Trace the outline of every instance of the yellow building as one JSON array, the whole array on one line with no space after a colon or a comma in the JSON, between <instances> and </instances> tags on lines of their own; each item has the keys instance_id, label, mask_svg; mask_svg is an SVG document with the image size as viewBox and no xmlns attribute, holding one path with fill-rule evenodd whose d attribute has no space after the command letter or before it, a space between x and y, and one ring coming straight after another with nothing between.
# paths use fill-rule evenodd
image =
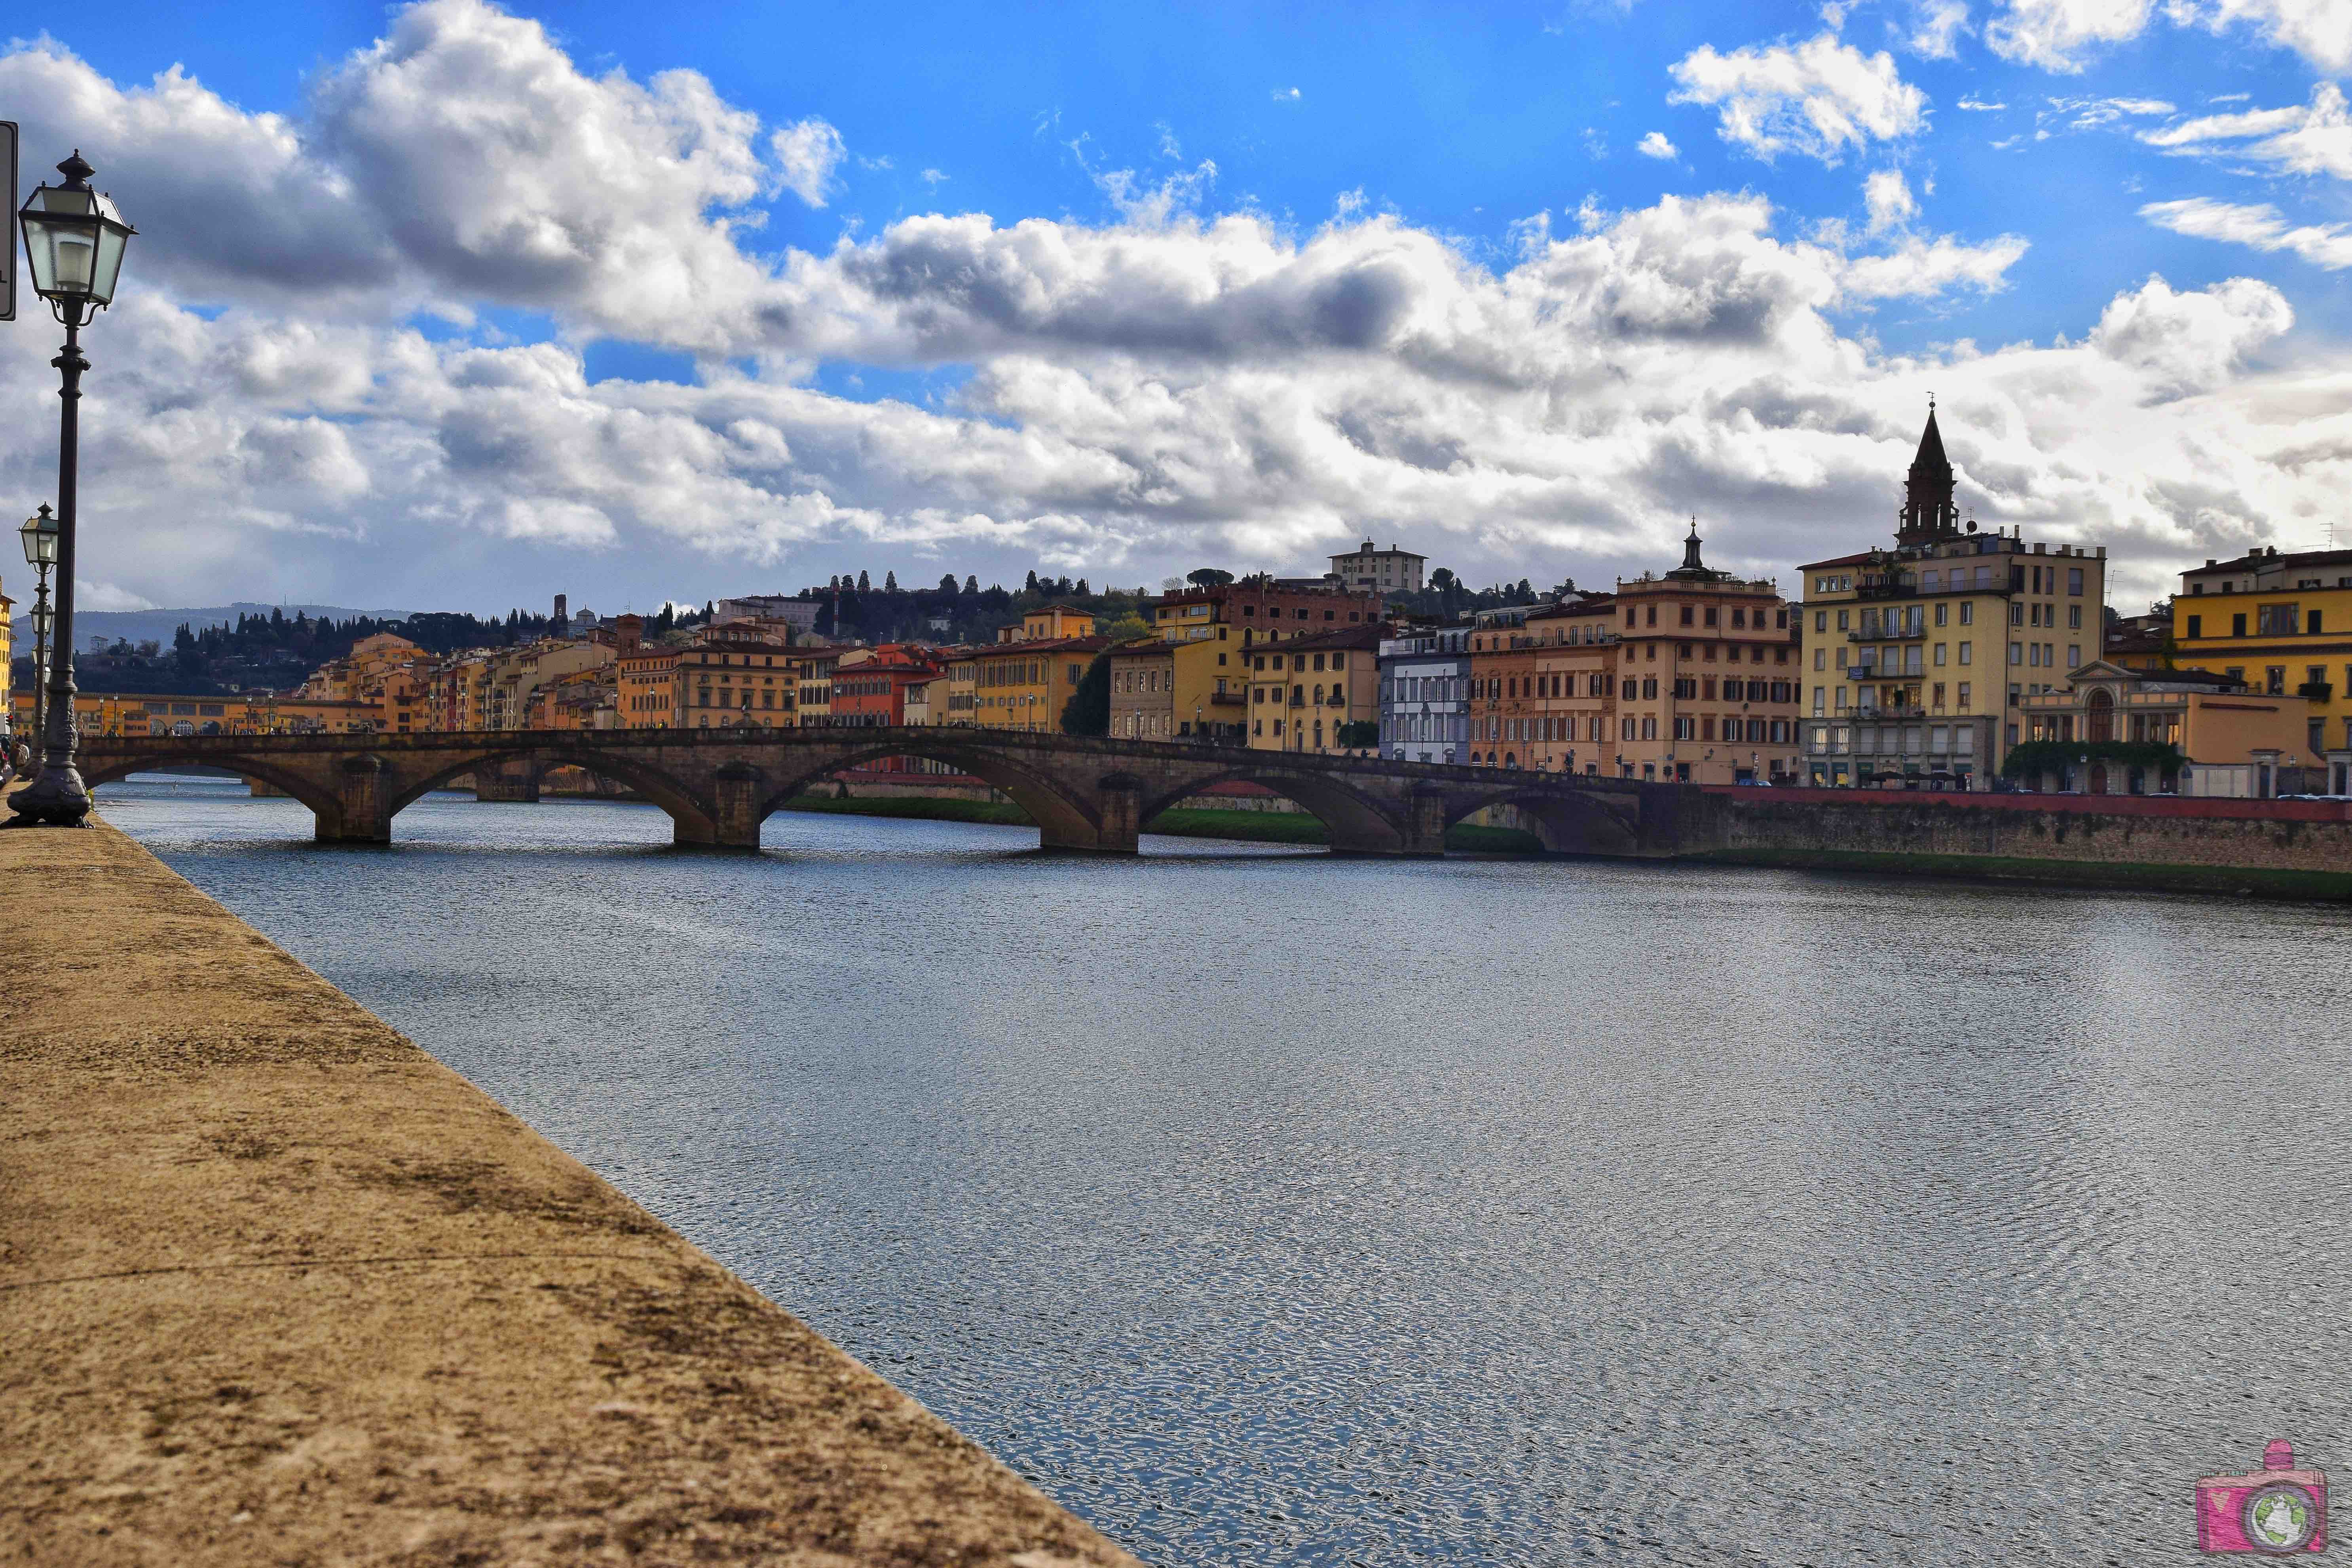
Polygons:
<instances>
[{"instance_id":1,"label":"yellow building","mask_svg":"<svg viewBox=\"0 0 2352 1568\"><path fill-rule=\"evenodd\" d=\"M749 621L734 621L709 627L677 651L671 673L677 690L677 727L697 729L730 726L793 727L803 707L801 688L807 676L797 667L787 637Z\"/></svg>"},{"instance_id":2,"label":"yellow building","mask_svg":"<svg viewBox=\"0 0 2352 1568\"><path fill-rule=\"evenodd\" d=\"M2352 751L2352 550L2287 553L2267 546L2229 562L2208 560L2204 566L2182 574L2182 587L2172 602L2173 660L2181 668L2203 668L2242 679L2255 690L2273 696L2299 695L2308 703L2298 752L2314 764L2330 753Z\"/></svg>"},{"instance_id":3,"label":"yellow building","mask_svg":"<svg viewBox=\"0 0 2352 1568\"><path fill-rule=\"evenodd\" d=\"M1954 500L1956 480L1932 410L1909 473L1895 544L1804 565L1802 768L1808 784L1840 786L1876 783L1948 783L1956 788L1989 789L2010 749L2023 740L2023 699L2061 689L2074 670L2101 656L2105 637L2105 551L2025 541L2016 532L1979 533L1973 521L1962 526Z\"/></svg>"},{"instance_id":4,"label":"yellow building","mask_svg":"<svg viewBox=\"0 0 2352 1568\"><path fill-rule=\"evenodd\" d=\"M1263 646L1248 653L1248 743L1253 749L1330 754L1376 751L1379 713L1379 647L1386 629L1376 623ZM1370 724L1372 740L1343 745L1342 726Z\"/></svg>"},{"instance_id":5,"label":"yellow building","mask_svg":"<svg viewBox=\"0 0 2352 1568\"><path fill-rule=\"evenodd\" d=\"M843 648L805 648L796 651L792 661L795 682L793 701L793 717L786 722L803 727L823 727L831 723L834 672L845 654L854 650Z\"/></svg>"},{"instance_id":6,"label":"yellow building","mask_svg":"<svg viewBox=\"0 0 2352 1568\"><path fill-rule=\"evenodd\" d=\"M1027 613L1019 626L1003 627L998 643L976 650L974 721L981 727L1058 732L1064 709L1094 658L1108 646L1108 638L1093 636L1093 616L1058 605Z\"/></svg>"}]
</instances>

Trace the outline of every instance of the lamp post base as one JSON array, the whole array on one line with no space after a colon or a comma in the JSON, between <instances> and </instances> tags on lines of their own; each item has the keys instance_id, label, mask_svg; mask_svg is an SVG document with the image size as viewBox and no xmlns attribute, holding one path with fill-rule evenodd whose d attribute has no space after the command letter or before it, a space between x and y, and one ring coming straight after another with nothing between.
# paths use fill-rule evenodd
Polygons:
<instances>
[{"instance_id":1,"label":"lamp post base","mask_svg":"<svg viewBox=\"0 0 2352 1568\"><path fill-rule=\"evenodd\" d=\"M56 768L45 767L32 784L8 797L7 805L16 816L5 826L84 826L91 805L90 796L76 768L68 765Z\"/></svg>"}]
</instances>

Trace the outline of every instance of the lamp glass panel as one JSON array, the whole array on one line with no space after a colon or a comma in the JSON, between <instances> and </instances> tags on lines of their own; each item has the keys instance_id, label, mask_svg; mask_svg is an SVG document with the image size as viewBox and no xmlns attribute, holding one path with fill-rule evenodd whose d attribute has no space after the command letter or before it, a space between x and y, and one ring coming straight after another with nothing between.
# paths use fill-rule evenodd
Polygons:
<instances>
[{"instance_id":1,"label":"lamp glass panel","mask_svg":"<svg viewBox=\"0 0 2352 1568\"><path fill-rule=\"evenodd\" d=\"M53 565L57 563L58 550L58 531L52 520L52 525L37 531L34 547L37 553L32 563L36 565Z\"/></svg>"},{"instance_id":2,"label":"lamp glass panel","mask_svg":"<svg viewBox=\"0 0 2352 1568\"><path fill-rule=\"evenodd\" d=\"M110 304L116 289L128 236L123 231L110 226L100 229L93 260L89 291L96 301L101 305Z\"/></svg>"}]
</instances>

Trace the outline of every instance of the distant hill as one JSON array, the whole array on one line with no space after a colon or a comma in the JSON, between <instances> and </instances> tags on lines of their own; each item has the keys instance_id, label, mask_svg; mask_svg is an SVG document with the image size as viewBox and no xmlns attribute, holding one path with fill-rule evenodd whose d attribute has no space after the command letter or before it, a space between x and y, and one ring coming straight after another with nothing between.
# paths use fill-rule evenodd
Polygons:
<instances>
[{"instance_id":1,"label":"distant hill","mask_svg":"<svg viewBox=\"0 0 2352 1568\"><path fill-rule=\"evenodd\" d=\"M338 606L313 605L273 605L244 602L221 606L159 609L131 612L77 612L74 618L77 650L89 649L91 637L102 636L110 641L119 638L133 644L151 639L170 649L177 627L184 623L198 632L213 625L235 626L239 614L268 616L274 607L290 618L299 612L316 619L323 616L341 622L363 613L380 618L404 618L413 612L384 610L362 611ZM22 595L16 609L18 652L31 648L30 595Z\"/></svg>"}]
</instances>

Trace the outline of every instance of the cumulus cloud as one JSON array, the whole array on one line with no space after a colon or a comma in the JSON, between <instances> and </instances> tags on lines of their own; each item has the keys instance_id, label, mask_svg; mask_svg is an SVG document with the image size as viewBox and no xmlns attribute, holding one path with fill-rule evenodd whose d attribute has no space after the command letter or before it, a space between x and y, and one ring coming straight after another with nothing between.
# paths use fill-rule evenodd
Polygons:
<instances>
[{"instance_id":1,"label":"cumulus cloud","mask_svg":"<svg viewBox=\"0 0 2352 1568\"><path fill-rule=\"evenodd\" d=\"M1868 229L1873 235L1907 225L1919 212L1918 205L1900 170L1888 169L1874 172L1866 178L1864 185L1865 205L1869 215Z\"/></svg>"},{"instance_id":2,"label":"cumulus cloud","mask_svg":"<svg viewBox=\"0 0 2352 1568\"><path fill-rule=\"evenodd\" d=\"M2352 179L2352 110L2342 89L2330 82L2316 85L2308 105L2207 116L2142 132L2139 140L2179 154L2221 153L2287 173Z\"/></svg>"},{"instance_id":3,"label":"cumulus cloud","mask_svg":"<svg viewBox=\"0 0 2352 1568\"><path fill-rule=\"evenodd\" d=\"M1927 98L1918 89L1902 81L1892 57L1884 51L1869 56L1827 31L1798 46L1746 47L1726 55L1704 45L1671 68L1678 87L1669 100L1717 109L1721 138L1768 162L1789 151L1834 165L1844 151L1912 135L1925 126Z\"/></svg>"},{"instance_id":4,"label":"cumulus cloud","mask_svg":"<svg viewBox=\"0 0 2352 1568\"><path fill-rule=\"evenodd\" d=\"M1903 39L1910 51L1930 58L1950 58L1956 57L1958 37L1968 29L1969 9L1965 0L1919 0L1915 6L1913 21Z\"/></svg>"},{"instance_id":5,"label":"cumulus cloud","mask_svg":"<svg viewBox=\"0 0 2352 1568\"><path fill-rule=\"evenodd\" d=\"M2062 74L2079 74L2097 47L2134 39L2147 27L2153 11L2152 0L2006 0L2006 5L1987 22L1985 38L1995 53L2005 58Z\"/></svg>"},{"instance_id":6,"label":"cumulus cloud","mask_svg":"<svg viewBox=\"0 0 2352 1568\"><path fill-rule=\"evenodd\" d=\"M2352 460L2320 450L2303 394L2259 363L2293 319L2274 289L2244 279L2186 293L2155 280L2119 295L2084 342L1892 355L1851 324L1875 301L1997 289L2024 242L1920 235L1908 182L1876 182L1870 240L1791 236L1762 196L1724 194L1524 226L1508 265L1486 267L1447 237L1356 205L1311 233L1209 207L1208 165L1157 183L1100 175L1118 216L1106 224L928 213L813 253L753 256L745 216L782 182L772 138L689 76L585 78L535 27L462 0L399 15L385 40L323 75L307 122L243 115L182 77L123 90L42 47L0 57L0 84L82 93L139 194L113 182L135 219L179 150L166 99L200 110L190 134L226 155L215 186L258 211L273 189L307 195L249 263L226 241L151 229L135 287L108 317L84 408L86 559L123 592L172 602L335 591L437 604L496 571L534 584L602 562L703 560L713 574L771 582L793 560L847 541L958 565L1010 558L1147 579L1182 561L1293 568L1378 516L1463 571L1636 570L1676 558L1671 519L1693 510L1727 521L1710 550L1756 571L1877 537L1915 437L1918 390L1936 386L1978 515L2110 544L2134 589L2160 590L2166 566L2268 533L2343 493ZM38 333L0 334L0 486L37 494L53 460L54 379ZM817 390L807 372L824 360L959 371L937 403L853 402ZM582 343L616 334L704 353L692 384L591 377ZM458 318L485 301L528 301L562 324L555 342L418 331L406 311ZM525 171L497 211L464 210L459 173L508 158ZM299 258L336 260L304 289Z\"/></svg>"},{"instance_id":7,"label":"cumulus cloud","mask_svg":"<svg viewBox=\"0 0 2352 1568\"><path fill-rule=\"evenodd\" d=\"M1638 143L1636 150L1643 155L1655 159L1670 161L1679 157L1679 149L1662 132L1654 130L1646 133Z\"/></svg>"},{"instance_id":8,"label":"cumulus cloud","mask_svg":"<svg viewBox=\"0 0 2352 1568\"><path fill-rule=\"evenodd\" d=\"M2236 205L2200 197L2143 205L2138 215L2155 225L2180 234L2247 246L2266 252L2288 252L2327 270L2352 268L2352 224L2291 226L2276 207L2270 205Z\"/></svg>"},{"instance_id":9,"label":"cumulus cloud","mask_svg":"<svg viewBox=\"0 0 2352 1568\"><path fill-rule=\"evenodd\" d=\"M834 182L834 174L845 156L845 147L835 127L820 119L809 118L773 132L770 146L777 162L781 184L810 206L824 208Z\"/></svg>"},{"instance_id":10,"label":"cumulus cloud","mask_svg":"<svg viewBox=\"0 0 2352 1568\"><path fill-rule=\"evenodd\" d=\"M2168 0L2168 16L2183 25L2200 25L2217 34L2237 26L2248 26L2267 43L2296 51L2322 69L2338 73L2352 69L2352 8L2339 0Z\"/></svg>"}]
</instances>

